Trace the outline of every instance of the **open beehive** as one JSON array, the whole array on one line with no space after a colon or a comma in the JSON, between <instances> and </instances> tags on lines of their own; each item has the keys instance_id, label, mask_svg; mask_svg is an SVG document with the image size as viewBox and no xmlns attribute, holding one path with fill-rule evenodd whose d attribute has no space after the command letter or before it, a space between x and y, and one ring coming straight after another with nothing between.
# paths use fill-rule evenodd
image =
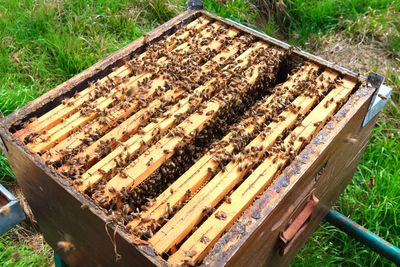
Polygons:
<instances>
[{"instance_id":1,"label":"open beehive","mask_svg":"<svg viewBox=\"0 0 400 267\"><path fill-rule=\"evenodd\" d=\"M289 47L262 37L201 11L188 11L143 39L128 47L76 79L81 82L66 84L7 120L2 133L7 147L13 142L25 154L9 158L24 189L48 241L54 246L66 240L75 248L61 251L69 265L89 265L165 264L182 265L239 263L243 260L230 261L247 249L255 255L257 246L270 245L263 258L286 263L294 254L292 239L305 231L311 231L324 215L321 210L307 230L311 214L305 220L297 219L303 207L317 206L317 197L326 209L344 188L357 163L358 157L368 138L372 126L359 130L357 123L361 121L375 88L363 78L329 65ZM341 156L352 160L343 168L347 173L337 181L327 180L336 170L323 179L323 171L338 165L340 155L324 150L329 144L339 151L352 147L357 153ZM268 234L259 235L271 239L264 244L240 243L256 237L261 228ZM333 139L346 127L355 134L345 135L346 145L334 144ZM32 170L33 176L40 176L37 185L28 177L33 163L44 175ZM52 203L46 210L36 197L40 195ZM277 241L283 248L280 259L274 253ZM54 184L46 189L45 179L54 180ZM301 222L298 227L289 227L293 221ZM335 159L330 164L323 152ZM290 179L289 174L307 179ZM114 262L113 253L122 257ZM115 230L114 234L107 229L112 225ZM26 168L19 167L18 158ZM270 225L261 227L262 222Z\"/></svg>"}]
</instances>

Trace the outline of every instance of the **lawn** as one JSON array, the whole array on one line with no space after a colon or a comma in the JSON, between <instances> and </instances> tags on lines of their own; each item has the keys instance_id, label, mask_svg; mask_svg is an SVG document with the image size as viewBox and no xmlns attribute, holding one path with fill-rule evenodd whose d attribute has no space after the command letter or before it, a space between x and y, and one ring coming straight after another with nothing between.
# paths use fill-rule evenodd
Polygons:
<instances>
[{"instance_id":1,"label":"lawn","mask_svg":"<svg viewBox=\"0 0 400 267\"><path fill-rule=\"evenodd\" d=\"M393 97L380 118L358 168L352 184L348 187L335 208L394 244L400 247L400 181L398 171L400 167L400 131L400 96L399 92L400 86L400 5L399 1L381 0L366 1L362 0L281 0L277 1L259 0L241 0L223 1L205 0L205 6L207 10L256 27L268 33L362 73L371 70L386 75L387 83L394 88ZM0 111L6 115L23 106L48 90L80 72L112 52L124 46L175 15L184 10L184 0L165 1L161 0L100 0L96 1L62 0L26 0L22 1L0 0ZM332 265L359 266L390 265L387 260L349 238L345 234L326 224L322 224L292 263L293 266L328 266ZM32 246L33 229L18 227L0 238L0 265L5 266L49 266L49 246ZM11 188L16 184L6 158L0 154L0 182ZM351 60L338 57L332 51L339 48L355 57Z\"/></svg>"}]
</instances>

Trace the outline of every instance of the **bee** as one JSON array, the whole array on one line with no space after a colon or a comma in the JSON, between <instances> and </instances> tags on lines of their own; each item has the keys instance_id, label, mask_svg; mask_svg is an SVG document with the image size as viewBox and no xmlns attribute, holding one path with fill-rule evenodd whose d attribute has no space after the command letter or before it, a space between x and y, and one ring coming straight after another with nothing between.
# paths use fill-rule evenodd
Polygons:
<instances>
[{"instance_id":1,"label":"bee","mask_svg":"<svg viewBox=\"0 0 400 267\"><path fill-rule=\"evenodd\" d=\"M173 214L173 209L172 209L170 204L168 201L166 205L165 212L166 214L171 215Z\"/></svg>"},{"instance_id":2,"label":"bee","mask_svg":"<svg viewBox=\"0 0 400 267\"><path fill-rule=\"evenodd\" d=\"M215 215L216 218L220 220L226 220L227 218L227 214L223 211L218 211Z\"/></svg>"},{"instance_id":3,"label":"bee","mask_svg":"<svg viewBox=\"0 0 400 267\"><path fill-rule=\"evenodd\" d=\"M60 241L58 242L57 243L57 247L58 249L62 249L65 252L69 252L75 249L75 247L71 242L67 241Z\"/></svg>"},{"instance_id":4,"label":"bee","mask_svg":"<svg viewBox=\"0 0 400 267\"><path fill-rule=\"evenodd\" d=\"M10 207L6 206L2 207L0 210L0 214L3 214L1 215L6 216L10 213L11 209Z\"/></svg>"},{"instance_id":5,"label":"bee","mask_svg":"<svg viewBox=\"0 0 400 267\"><path fill-rule=\"evenodd\" d=\"M204 244L208 244L210 241L210 239L206 236L203 234L200 239L200 242Z\"/></svg>"},{"instance_id":6,"label":"bee","mask_svg":"<svg viewBox=\"0 0 400 267\"><path fill-rule=\"evenodd\" d=\"M152 221L152 218L149 216L145 216L147 217L142 217L141 220L142 223L146 223Z\"/></svg>"},{"instance_id":7,"label":"bee","mask_svg":"<svg viewBox=\"0 0 400 267\"><path fill-rule=\"evenodd\" d=\"M387 97L384 95L380 93L377 95L383 100L387 100Z\"/></svg>"},{"instance_id":8,"label":"bee","mask_svg":"<svg viewBox=\"0 0 400 267\"><path fill-rule=\"evenodd\" d=\"M151 165L153 161L153 157L149 157L151 158L147 161L146 165L148 166L152 166Z\"/></svg>"},{"instance_id":9,"label":"bee","mask_svg":"<svg viewBox=\"0 0 400 267\"><path fill-rule=\"evenodd\" d=\"M153 200L155 199L150 198L146 198L146 206L150 207L153 206L155 201Z\"/></svg>"},{"instance_id":10,"label":"bee","mask_svg":"<svg viewBox=\"0 0 400 267\"><path fill-rule=\"evenodd\" d=\"M207 216L208 216L213 212L213 208L211 207L207 207L203 208L202 212Z\"/></svg>"},{"instance_id":11,"label":"bee","mask_svg":"<svg viewBox=\"0 0 400 267\"><path fill-rule=\"evenodd\" d=\"M190 258L194 257L197 253L195 250L188 250L184 252L185 256L185 257L189 257Z\"/></svg>"},{"instance_id":12,"label":"bee","mask_svg":"<svg viewBox=\"0 0 400 267\"><path fill-rule=\"evenodd\" d=\"M227 196L226 197L225 195L224 200L227 204L231 204L232 202L232 201L231 197Z\"/></svg>"}]
</instances>

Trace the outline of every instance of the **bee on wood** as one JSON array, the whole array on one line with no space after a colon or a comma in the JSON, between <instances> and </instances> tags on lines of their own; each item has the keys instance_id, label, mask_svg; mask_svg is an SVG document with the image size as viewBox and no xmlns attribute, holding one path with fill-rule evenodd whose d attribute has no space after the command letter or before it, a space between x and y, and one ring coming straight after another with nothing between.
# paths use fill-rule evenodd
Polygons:
<instances>
[{"instance_id":1,"label":"bee on wood","mask_svg":"<svg viewBox=\"0 0 400 267\"><path fill-rule=\"evenodd\" d=\"M220 220L226 220L227 218L227 214L223 211L218 211L215 215L216 218Z\"/></svg>"},{"instance_id":2,"label":"bee on wood","mask_svg":"<svg viewBox=\"0 0 400 267\"><path fill-rule=\"evenodd\" d=\"M171 206L169 202L167 202L165 210L165 213L168 215L172 215L173 213L173 208L172 210Z\"/></svg>"},{"instance_id":3,"label":"bee on wood","mask_svg":"<svg viewBox=\"0 0 400 267\"><path fill-rule=\"evenodd\" d=\"M141 229L142 235L142 237L146 239L150 239L153 235L153 233L150 228L146 229Z\"/></svg>"},{"instance_id":4,"label":"bee on wood","mask_svg":"<svg viewBox=\"0 0 400 267\"><path fill-rule=\"evenodd\" d=\"M153 221L151 224L151 229L152 227L153 231L157 231L157 229L161 228L161 224L157 223L159 222Z\"/></svg>"},{"instance_id":5,"label":"bee on wood","mask_svg":"<svg viewBox=\"0 0 400 267\"><path fill-rule=\"evenodd\" d=\"M227 204L231 204L232 202L232 201L231 197L227 196L226 197L225 195L224 200Z\"/></svg>"},{"instance_id":6,"label":"bee on wood","mask_svg":"<svg viewBox=\"0 0 400 267\"><path fill-rule=\"evenodd\" d=\"M153 200L155 199L150 198L146 198L146 206L150 207L153 206L155 201Z\"/></svg>"},{"instance_id":7,"label":"bee on wood","mask_svg":"<svg viewBox=\"0 0 400 267\"><path fill-rule=\"evenodd\" d=\"M83 184L82 180L80 179L76 179L75 181L74 179L74 184L77 186L79 186Z\"/></svg>"},{"instance_id":8,"label":"bee on wood","mask_svg":"<svg viewBox=\"0 0 400 267\"><path fill-rule=\"evenodd\" d=\"M186 250L188 251L184 251L185 257L189 257L190 258L194 257L197 253L195 250Z\"/></svg>"},{"instance_id":9,"label":"bee on wood","mask_svg":"<svg viewBox=\"0 0 400 267\"><path fill-rule=\"evenodd\" d=\"M153 219L149 216L145 216L147 217L142 217L141 220L142 223L146 223L151 221Z\"/></svg>"},{"instance_id":10,"label":"bee on wood","mask_svg":"<svg viewBox=\"0 0 400 267\"><path fill-rule=\"evenodd\" d=\"M208 244L210 241L210 239L206 236L203 234L200 239L200 242L204 244Z\"/></svg>"},{"instance_id":11,"label":"bee on wood","mask_svg":"<svg viewBox=\"0 0 400 267\"><path fill-rule=\"evenodd\" d=\"M149 157L151 158L147 161L146 165L148 166L152 166L151 165L153 161L153 157Z\"/></svg>"},{"instance_id":12,"label":"bee on wood","mask_svg":"<svg viewBox=\"0 0 400 267\"><path fill-rule=\"evenodd\" d=\"M130 215L135 219L141 219L141 216L139 212L131 212Z\"/></svg>"},{"instance_id":13,"label":"bee on wood","mask_svg":"<svg viewBox=\"0 0 400 267\"><path fill-rule=\"evenodd\" d=\"M212 207L207 207L203 208L202 212L207 216L208 216L212 213L213 209Z\"/></svg>"},{"instance_id":14,"label":"bee on wood","mask_svg":"<svg viewBox=\"0 0 400 267\"><path fill-rule=\"evenodd\" d=\"M101 198L99 201L99 205L103 206L107 203L109 198L107 197L103 197L105 198Z\"/></svg>"}]
</instances>

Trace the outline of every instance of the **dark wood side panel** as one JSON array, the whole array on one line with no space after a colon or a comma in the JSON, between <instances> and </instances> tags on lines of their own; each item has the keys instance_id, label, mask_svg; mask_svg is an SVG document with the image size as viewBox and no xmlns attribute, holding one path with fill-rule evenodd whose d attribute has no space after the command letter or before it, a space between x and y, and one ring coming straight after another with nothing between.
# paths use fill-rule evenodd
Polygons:
<instances>
[{"instance_id":1,"label":"dark wood side panel","mask_svg":"<svg viewBox=\"0 0 400 267\"><path fill-rule=\"evenodd\" d=\"M296 159L272 185L245 213L235 225L218 242L205 260L203 265L222 266L227 262L227 266L287 266L320 223L328 210L337 199L346 186L350 182L358 164L361 155L368 141L376 119L370 122L364 129L361 125L367 111L374 88L363 88L359 89L339 112L335 116L334 120L330 122L303 152ZM320 201L315 209L307 226L285 256L281 256L279 252L283 244L279 240L279 235L286 227L291 218L299 211L312 192Z\"/></svg>"},{"instance_id":2,"label":"dark wood side panel","mask_svg":"<svg viewBox=\"0 0 400 267\"><path fill-rule=\"evenodd\" d=\"M116 248L121 257L119 261L115 261L116 257L113 244L110 238L106 232L106 224L105 220L98 216L102 212L85 200L78 201L74 196L37 166L18 149L10 143L6 142L8 149L8 156L14 172L32 210L39 223L40 230L44 235L46 241L52 247L57 250L57 243L60 241L67 241L73 243L74 249L70 251L58 250L63 259L71 266L152 266L156 263L152 263L150 259L140 252L125 238L118 234L116 236ZM114 238L114 231L109 227L108 231L111 237ZM84 203L89 206L81 206Z\"/></svg>"}]
</instances>

